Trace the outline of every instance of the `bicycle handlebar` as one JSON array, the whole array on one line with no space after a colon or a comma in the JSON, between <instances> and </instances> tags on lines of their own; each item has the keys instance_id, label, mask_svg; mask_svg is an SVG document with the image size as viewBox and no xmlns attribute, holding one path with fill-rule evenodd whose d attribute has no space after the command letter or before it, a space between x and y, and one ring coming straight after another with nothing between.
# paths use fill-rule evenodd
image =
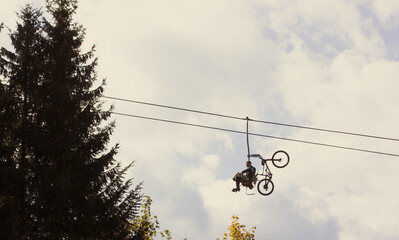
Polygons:
<instances>
[{"instance_id":1,"label":"bicycle handlebar","mask_svg":"<svg viewBox=\"0 0 399 240\"><path fill-rule=\"evenodd\" d=\"M249 157L258 157L262 159L261 155L259 154L250 154Z\"/></svg>"},{"instance_id":2,"label":"bicycle handlebar","mask_svg":"<svg viewBox=\"0 0 399 240\"><path fill-rule=\"evenodd\" d=\"M251 154L247 156L252 157L257 157L264 161L272 161L275 159L265 159L259 154Z\"/></svg>"}]
</instances>

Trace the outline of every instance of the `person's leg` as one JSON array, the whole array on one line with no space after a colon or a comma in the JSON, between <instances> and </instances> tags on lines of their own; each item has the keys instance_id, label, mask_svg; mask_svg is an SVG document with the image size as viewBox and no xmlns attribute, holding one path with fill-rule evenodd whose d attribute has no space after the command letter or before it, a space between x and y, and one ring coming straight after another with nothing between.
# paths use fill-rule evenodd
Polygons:
<instances>
[{"instance_id":1,"label":"person's leg","mask_svg":"<svg viewBox=\"0 0 399 240\"><path fill-rule=\"evenodd\" d=\"M238 176L236 176L235 178L236 186L237 187L232 190L233 191L235 192L240 191L240 182L242 182L242 178Z\"/></svg>"},{"instance_id":2,"label":"person's leg","mask_svg":"<svg viewBox=\"0 0 399 240\"><path fill-rule=\"evenodd\" d=\"M242 180L239 176L236 180L236 189L238 189L239 191L240 187L240 183Z\"/></svg>"}]
</instances>

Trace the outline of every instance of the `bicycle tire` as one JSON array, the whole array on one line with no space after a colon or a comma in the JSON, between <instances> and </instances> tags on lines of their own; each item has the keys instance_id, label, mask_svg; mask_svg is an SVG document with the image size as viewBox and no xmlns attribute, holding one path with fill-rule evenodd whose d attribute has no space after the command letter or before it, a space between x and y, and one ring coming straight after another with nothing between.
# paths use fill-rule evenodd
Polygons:
<instances>
[{"instance_id":1,"label":"bicycle tire","mask_svg":"<svg viewBox=\"0 0 399 240\"><path fill-rule=\"evenodd\" d=\"M269 195L273 192L274 188L274 183L269 179L262 179L258 184L257 186L258 192L262 195L266 196Z\"/></svg>"},{"instance_id":2,"label":"bicycle tire","mask_svg":"<svg viewBox=\"0 0 399 240\"><path fill-rule=\"evenodd\" d=\"M279 150L274 153L272 157L272 162L275 167L279 168L283 168L287 166L289 162L290 158L287 152L283 151L284 150ZM280 156L280 158L279 159L276 157Z\"/></svg>"}]
</instances>

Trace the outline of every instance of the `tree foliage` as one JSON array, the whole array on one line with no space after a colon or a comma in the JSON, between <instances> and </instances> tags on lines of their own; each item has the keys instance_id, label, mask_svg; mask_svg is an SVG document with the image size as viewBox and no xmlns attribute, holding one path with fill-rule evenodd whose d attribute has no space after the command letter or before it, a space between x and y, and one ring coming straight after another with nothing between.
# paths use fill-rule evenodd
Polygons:
<instances>
[{"instance_id":1,"label":"tree foliage","mask_svg":"<svg viewBox=\"0 0 399 240\"><path fill-rule=\"evenodd\" d=\"M142 204L142 208L140 211L140 217L135 218L132 225L133 239L136 240L152 240L156 237L158 232L160 228L157 216L152 216L151 212L151 208L152 200L149 196L145 196ZM164 230L159 232L162 238L167 238L165 239L172 240L171 234L169 230Z\"/></svg>"},{"instance_id":2,"label":"tree foliage","mask_svg":"<svg viewBox=\"0 0 399 240\"><path fill-rule=\"evenodd\" d=\"M254 240L255 238L255 233L256 227L252 227L250 230L246 230L245 227L247 227L243 224L241 224L238 222L239 218L237 215L232 216L232 218L233 220L231 224L228 228L228 233L225 233L223 239L240 240Z\"/></svg>"},{"instance_id":3,"label":"tree foliage","mask_svg":"<svg viewBox=\"0 0 399 240\"><path fill-rule=\"evenodd\" d=\"M49 14L49 19L45 18L40 10L27 5L21 10L16 30L10 33L13 51L2 47L0 51L0 199L0 219L4 222L0 226L0 239L127 239L131 232L132 219L136 216L140 203L141 196L140 192L141 184L134 186L131 179L123 179L131 165L123 168L115 158L119 145L107 147L116 122L108 122L112 109L104 110L100 99L104 90L105 80L96 85L97 80L95 50L94 46L87 52L81 52L85 34L83 27L72 20L78 6L76 0L46 0L46 10Z\"/></svg>"}]
</instances>

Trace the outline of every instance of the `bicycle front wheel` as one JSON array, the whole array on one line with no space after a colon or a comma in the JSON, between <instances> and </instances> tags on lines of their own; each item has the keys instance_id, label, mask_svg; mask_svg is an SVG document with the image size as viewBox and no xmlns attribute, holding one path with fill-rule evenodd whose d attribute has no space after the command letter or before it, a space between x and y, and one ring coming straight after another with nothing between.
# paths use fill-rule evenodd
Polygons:
<instances>
[{"instance_id":1,"label":"bicycle front wheel","mask_svg":"<svg viewBox=\"0 0 399 240\"><path fill-rule=\"evenodd\" d=\"M282 150L278 150L280 151L275 152L272 157L272 162L275 167L279 168L283 168L288 165L290 159L288 153Z\"/></svg>"},{"instance_id":2,"label":"bicycle front wheel","mask_svg":"<svg viewBox=\"0 0 399 240\"><path fill-rule=\"evenodd\" d=\"M272 181L269 179L263 179L258 183L257 188L259 193L265 196L270 194L272 193L274 189L274 185Z\"/></svg>"}]
</instances>

